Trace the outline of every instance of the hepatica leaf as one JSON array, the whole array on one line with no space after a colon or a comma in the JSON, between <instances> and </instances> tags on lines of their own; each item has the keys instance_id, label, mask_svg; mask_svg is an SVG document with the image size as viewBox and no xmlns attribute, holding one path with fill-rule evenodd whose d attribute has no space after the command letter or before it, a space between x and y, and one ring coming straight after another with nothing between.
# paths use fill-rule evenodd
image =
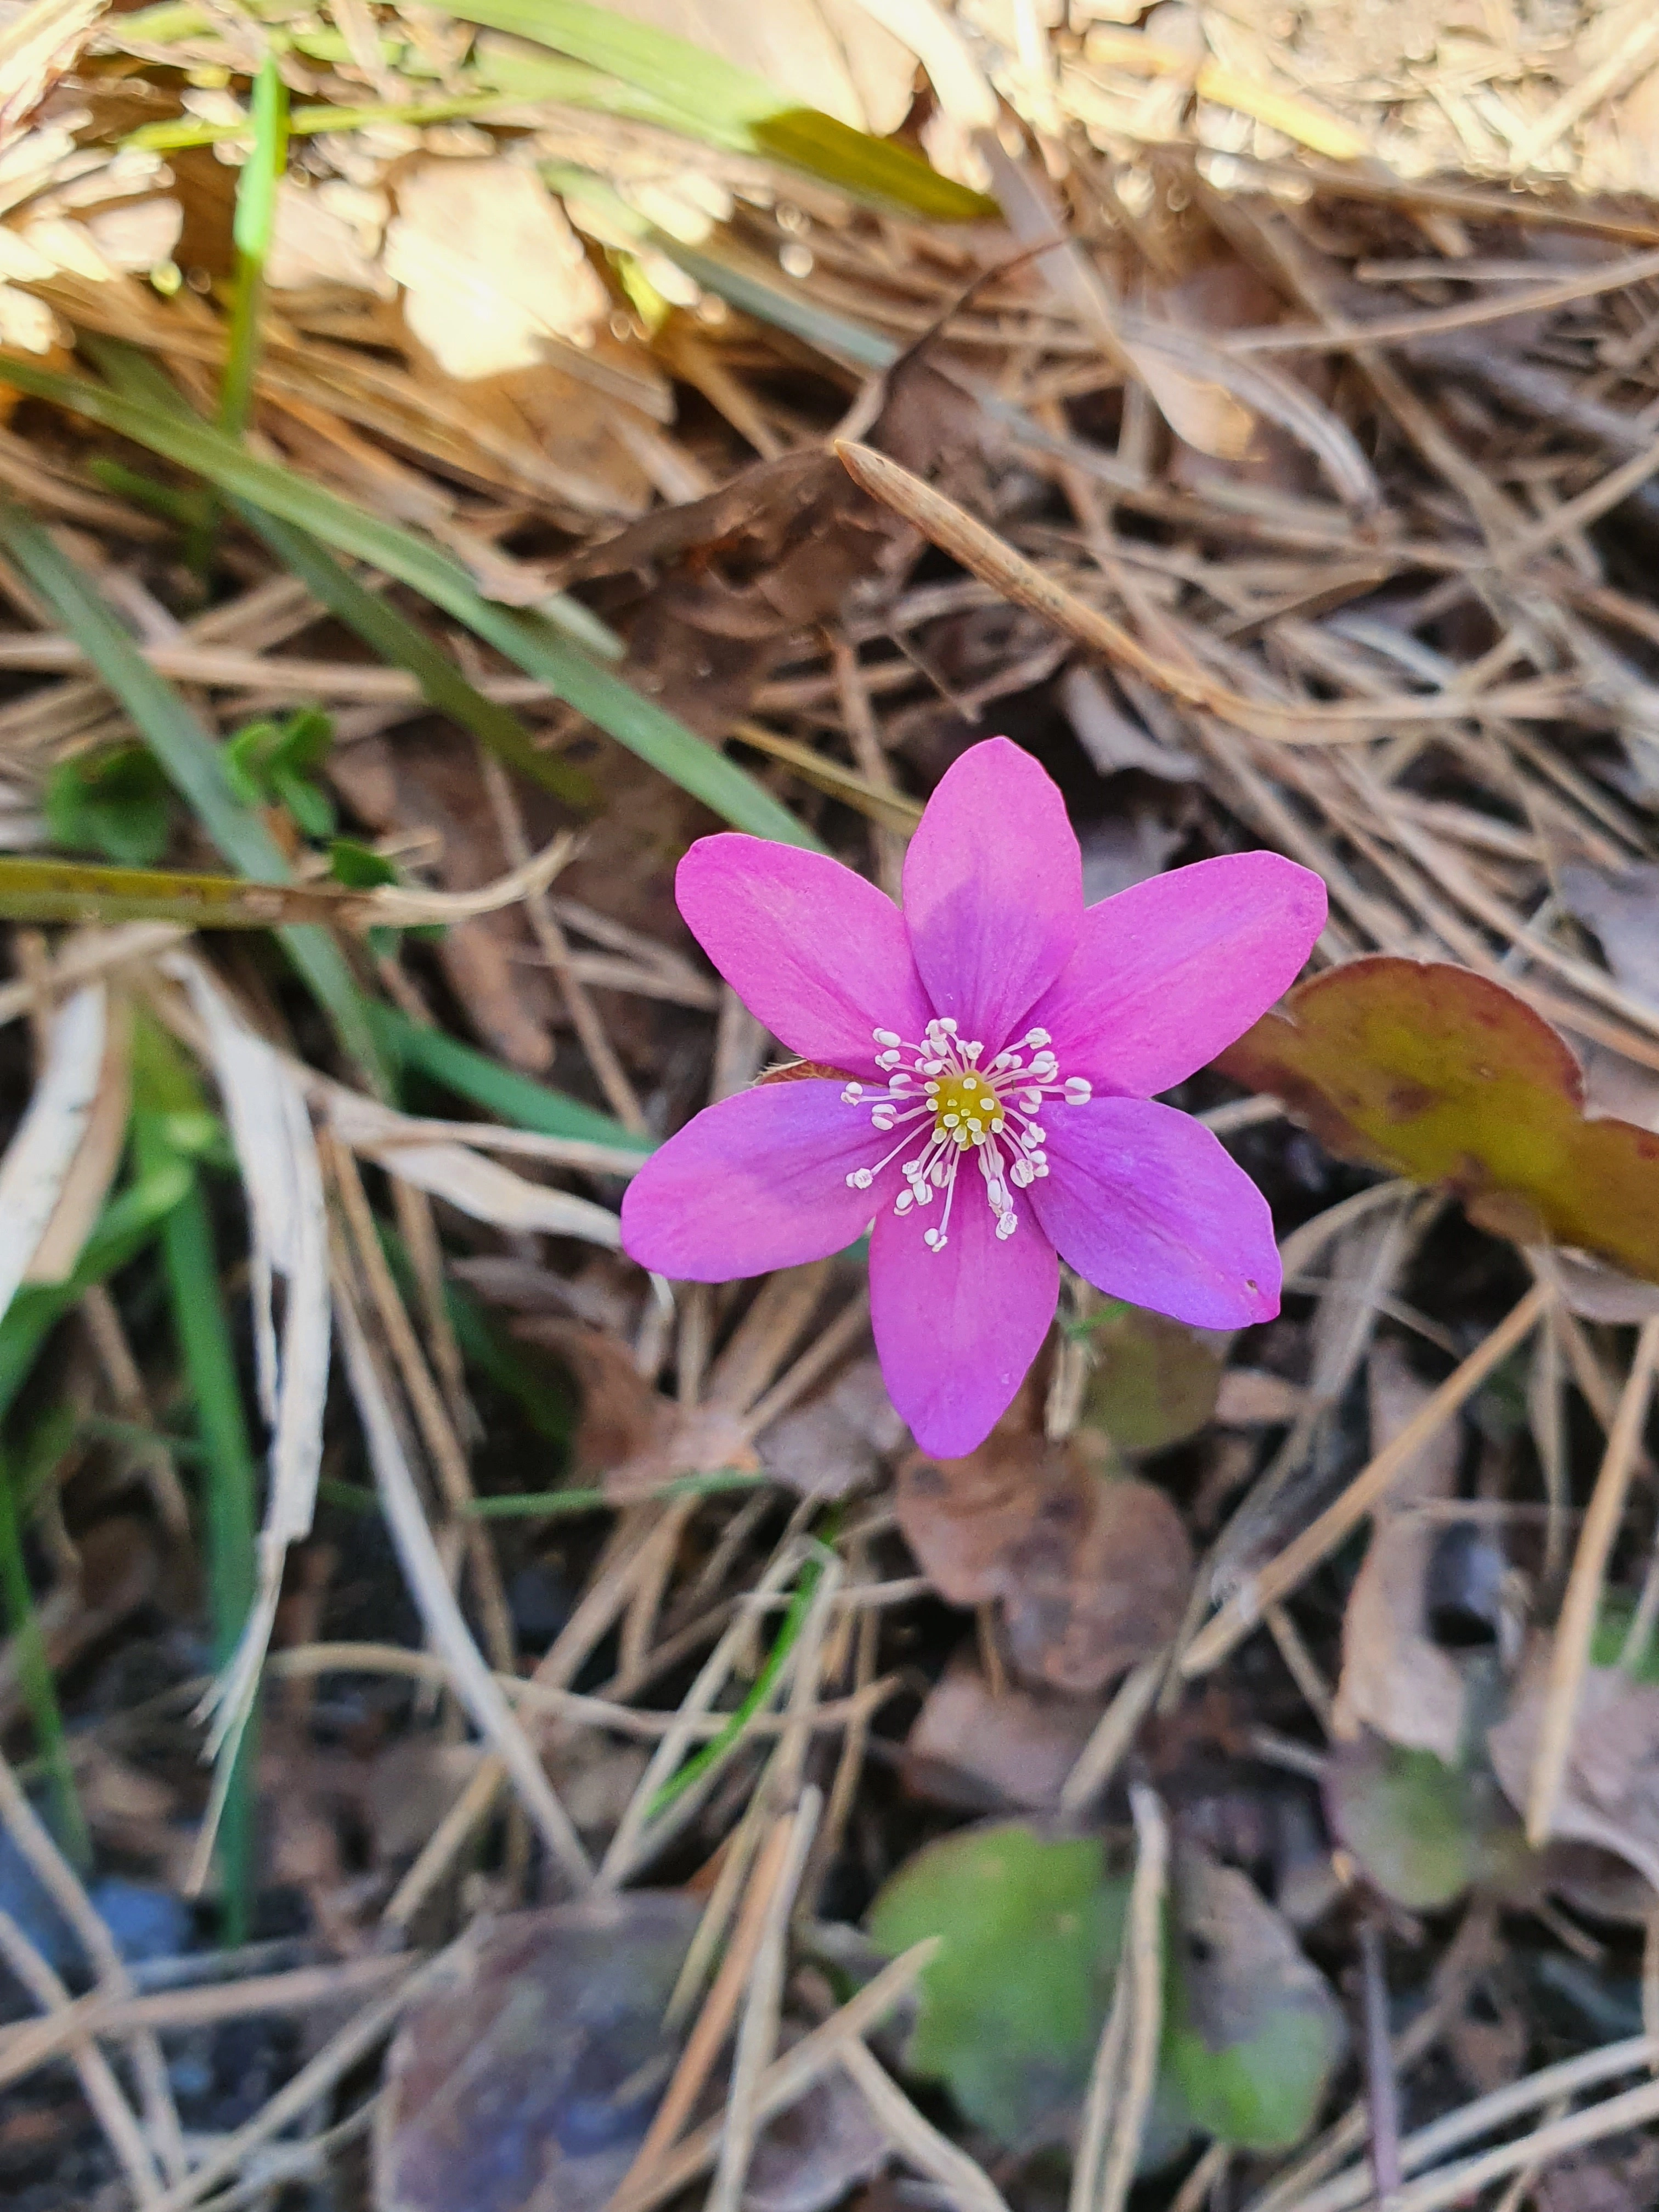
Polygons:
<instances>
[{"instance_id":1,"label":"hepatica leaf","mask_svg":"<svg viewBox=\"0 0 1659 2212\"><path fill-rule=\"evenodd\" d=\"M1098 1429L1125 1451L1154 1453L1202 1430L1214 1413L1223 1365L1212 1344L1184 1325L1152 1311L1118 1301L1090 1334L1091 1366L1081 1414L1084 1425Z\"/></svg>"},{"instance_id":2,"label":"hepatica leaf","mask_svg":"<svg viewBox=\"0 0 1659 2212\"><path fill-rule=\"evenodd\" d=\"M1300 986L1218 1059L1220 1070L1252 1089L1277 1093L1334 1153L1455 1192L1479 1224L1522 1242L1551 1241L1590 1249L1645 1279L1659 1279L1659 1136L1620 1120L1586 1118L1582 1070L1565 1041L1519 999L1497 983L1452 965L1380 957L1356 960Z\"/></svg>"},{"instance_id":3,"label":"hepatica leaf","mask_svg":"<svg viewBox=\"0 0 1659 2212\"><path fill-rule=\"evenodd\" d=\"M1027 1823L1010 1822L955 1833L923 1849L899 1869L878 1893L869 1916L870 1933L880 1949L894 1954L929 1936L942 1937L941 1949L921 1978L920 2010L906 2057L912 2072L945 2083L963 2113L1016 2149L1059 2139L1067 2112L1083 2091L1106 2010L1121 1946L1127 1882L1109 1875L1098 1838L1046 1838Z\"/></svg>"},{"instance_id":4,"label":"hepatica leaf","mask_svg":"<svg viewBox=\"0 0 1659 2212\"><path fill-rule=\"evenodd\" d=\"M1335 1747L1327 1781L1327 1802L1334 1833L1379 1889L1410 1911L1434 1911L1450 1905L1474 1882L1502 1882L1520 1876L1527 1856L1522 1832L1484 1763L1447 1764L1431 1750L1396 1745L1367 1730L1358 1740Z\"/></svg>"}]
</instances>

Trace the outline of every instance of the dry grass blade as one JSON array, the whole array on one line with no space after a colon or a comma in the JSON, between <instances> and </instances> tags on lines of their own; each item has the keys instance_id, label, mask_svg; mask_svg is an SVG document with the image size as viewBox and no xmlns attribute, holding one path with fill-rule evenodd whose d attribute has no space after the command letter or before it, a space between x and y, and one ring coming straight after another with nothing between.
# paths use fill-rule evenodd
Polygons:
<instances>
[{"instance_id":1,"label":"dry grass blade","mask_svg":"<svg viewBox=\"0 0 1659 2212\"><path fill-rule=\"evenodd\" d=\"M880 2023L907 1995L939 1949L938 1937L916 1943L880 1971L854 1998L769 2066L757 2087L754 2118L757 2127L793 2105L823 2072L838 2063L845 2049ZM653 2212L705 2172L717 2156L724 2124L718 2119L703 2124L672 2152L651 2179L629 2193L617 2192L607 2212Z\"/></svg>"},{"instance_id":2,"label":"dry grass blade","mask_svg":"<svg viewBox=\"0 0 1659 2212\"><path fill-rule=\"evenodd\" d=\"M861 2040L845 2042L839 2054L841 2065L860 2091L898 2154L910 2160L962 2212L1007 2212L1006 2202L983 2169L924 2118Z\"/></svg>"},{"instance_id":3,"label":"dry grass blade","mask_svg":"<svg viewBox=\"0 0 1659 2212\"><path fill-rule=\"evenodd\" d=\"M841 441L835 450L859 488L896 512L976 576L1111 662L1153 684L1158 691L1252 735L1291 744L1322 746L1364 743L1389 730L1460 722L1478 717L1553 720L1565 703L1560 685L1548 679L1478 693L1393 694L1373 699L1334 701L1317 707L1278 706L1255 701L1203 674L1196 666L1166 660L1015 551L1006 541L927 483L870 447Z\"/></svg>"},{"instance_id":4,"label":"dry grass blade","mask_svg":"<svg viewBox=\"0 0 1659 2212\"><path fill-rule=\"evenodd\" d=\"M69 2034L70 2051L88 2100L120 2164L140 2205L148 2208L160 2203L163 2183L136 2118L106 2057L79 2031ZM49 2014L67 2019L72 2014L72 2002L65 1985L9 1913L0 1910L0 1957L28 1993Z\"/></svg>"},{"instance_id":5,"label":"dry grass blade","mask_svg":"<svg viewBox=\"0 0 1659 2212\"><path fill-rule=\"evenodd\" d=\"M66 1003L52 1023L46 1059L24 1115L0 1164L0 1315L3 1313L26 1275L47 1231L92 1117L105 1057L107 1002L103 985L83 985Z\"/></svg>"},{"instance_id":6,"label":"dry grass blade","mask_svg":"<svg viewBox=\"0 0 1659 2212\"><path fill-rule=\"evenodd\" d=\"M433 1642L444 1656L454 1689L480 1731L495 1749L550 1852L578 1892L592 1881L592 1869L574 1826L554 1790L521 1725L479 1654L453 1591L404 1454L388 1396L348 1288L337 1284L337 1304L347 1371L386 1516L410 1588Z\"/></svg>"},{"instance_id":7,"label":"dry grass blade","mask_svg":"<svg viewBox=\"0 0 1659 2212\"><path fill-rule=\"evenodd\" d=\"M1129 1792L1139 1847L1112 2005L1097 2046L1086 2094L1067 2212L1121 2212L1133 2181L1155 2083L1163 2022L1164 1911L1168 1875L1169 1833L1167 1819L1154 1792L1138 1784Z\"/></svg>"},{"instance_id":8,"label":"dry grass blade","mask_svg":"<svg viewBox=\"0 0 1659 2212\"><path fill-rule=\"evenodd\" d=\"M1578 1699L1589 1656L1590 1642L1603 1595L1607 1569L1638 1452L1659 1358L1659 1317L1644 1323L1611 1429L1597 1481L1580 1534L1551 1652L1547 1691L1530 1778L1526 1810L1528 1839L1539 1849L1549 1838L1565 1778Z\"/></svg>"}]
</instances>

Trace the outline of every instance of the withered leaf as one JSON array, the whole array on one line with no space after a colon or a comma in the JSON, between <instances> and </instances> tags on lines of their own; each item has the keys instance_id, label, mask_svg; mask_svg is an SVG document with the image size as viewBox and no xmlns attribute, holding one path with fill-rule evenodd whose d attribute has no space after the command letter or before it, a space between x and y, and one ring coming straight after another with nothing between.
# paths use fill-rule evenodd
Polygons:
<instances>
[{"instance_id":1,"label":"withered leaf","mask_svg":"<svg viewBox=\"0 0 1659 2212\"><path fill-rule=\"evenodd\" d=\"M1564 1782L1553 1820L1555 1836L1609 1849L1640 1871L1653 1887L1659 1889L1659 1685L1613 1665L1591 1665L1586 1668L1576 1710ZM1516 1808L1524 1808L1548 1692L1550 1639L1540 1638L1530 1653L1507 1717L1487 1735L1492 1763L1506 1793Z\"/></svg>"},{"instance_id":2,"label":"withered leaf","mask_svg":"<svg viewBox=\"0 0 1659 2212\"><path fill-rule=\"evenodd\" d=\"M1146 1481L1097 1475L1068 1448L1047 1445L1040 1437L1004 1429L965 1459L940 1462L915 1453L901 1466L896 1503L900 1526L923 1569L948 1601L963 1606L1000 1599L1014 1659L1027 1678L1078 1693L1097 1690L1168 1640L1178 1625L1192 1579L1192 1554L1182 1519L1168 1496Z\"/></svg>"},{"instance_id":3,"label":"withered leaf","mask_svg":"<svg viewBox=\"0 0 1659 2212\"><path fill-rule=\"evenodd\" d=\"M906 1786L919 1796L976 1810L1011 1805L1035 1810L1053 1808L1100 1714L1097 1702L1008 1686L994 1691L971 1661L960 1654L931 1689L906 1741L903 1771Z\"/></svg>"},{"instance_id":4,"label":"withered leaf","mask_svg":"<svg viewBox=\"0 0 1659 2212\"><path fill-rule=\"evenodd\" d=\"M1580 1245L1648 1279L1659 1279L1659 1135L1621 1120L1586 1118L1583 1071L1565 1041L1522 1000L1498 983L1454 965L1381 956L1354 960L1302 984L1217 1061L1222 1071L1252 1089L1275 1092L1333 1152L1456 1193L1479 1224L1521 1242Z\"/></svg>"}]
</instances>

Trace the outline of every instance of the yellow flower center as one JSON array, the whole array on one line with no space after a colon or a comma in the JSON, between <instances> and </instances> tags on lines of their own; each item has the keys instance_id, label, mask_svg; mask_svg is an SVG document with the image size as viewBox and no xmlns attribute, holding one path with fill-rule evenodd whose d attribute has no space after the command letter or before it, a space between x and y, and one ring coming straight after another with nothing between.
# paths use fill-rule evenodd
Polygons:
<instances>
[{"instance_id":1,"label":"yellow flower center","mask_svg":"<svg viewBox=\"0 0 1659 2212\"><path fill-rule=\"evenodd\" d=\"M944 1074L926 1086L933 1111L934 1134L964 1149L983 1144L988 1136L1000 1133L1005 1125L1002 1103L987 1077L971 1071Z\"/></svg>"}]
</instances>

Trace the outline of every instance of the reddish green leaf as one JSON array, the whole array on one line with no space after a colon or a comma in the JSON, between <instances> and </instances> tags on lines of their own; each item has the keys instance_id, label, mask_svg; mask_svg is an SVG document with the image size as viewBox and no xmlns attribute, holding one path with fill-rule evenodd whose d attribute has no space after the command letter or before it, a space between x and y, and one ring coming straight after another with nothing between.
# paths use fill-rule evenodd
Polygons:
<instances>
[{"instance_id":1,"label":"reddish green leaf","mask_svg":"<svg viewBox=\"0 0 1659 2212\"><path fill-rule=\"evenodd\" d=\"M1585 1118L1582 1070L1565 1041L1517 997L1496 982L1452 965L1377 956L1352 962L1299 986L1217 1063L1235 1081L1279 1095L1334 1153L1456 1193L1480 1225L1525 1243L1552 1241L1597 1252L1632 1274L1659 1280L1659 1136L1620 1120Z\"/></svg>"}]
</instances>

